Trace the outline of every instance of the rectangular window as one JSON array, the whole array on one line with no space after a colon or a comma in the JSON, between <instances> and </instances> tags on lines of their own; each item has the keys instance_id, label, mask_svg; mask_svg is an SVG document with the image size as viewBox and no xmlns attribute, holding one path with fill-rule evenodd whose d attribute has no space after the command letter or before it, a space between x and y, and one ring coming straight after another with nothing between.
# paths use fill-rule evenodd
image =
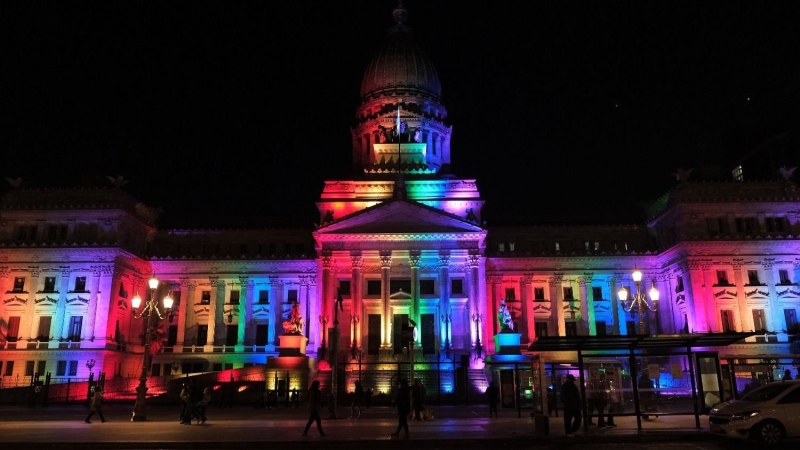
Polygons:
<instances>
[{"instance_id":1,"label":"rectangular window","mask_svg":"<svg viewBox=\"0 0 800 450\"><path fill-rule=\"evenodd\" d=\"M381 296L381 280L367 280L367 296Z\"/></svg>"},{"instance_id":2,"label":"rectangular window","mask_svg":"<svg viewBox=\"0 0 800 450\"><path fill-rule=\"evenodd\" d=\"M515 242L510 242L506 244L508 244L508 248L510 252L514 252L515 250Z\"/></svg>"},{"instance_id":3,"label":"rectangular window","mask_svg":"<svg viewBox=\"0 0 800 450\"><path fill-rule=\"evenodd\" d=\"M211 300L211 291L202 291L201 296L201 304L206 305L210 304Z\"/></svg>"},{"instance_id":4,"label":"rectangular window","mask_svg":"<svg viewBox=\"0 0 800 450\"><path fill-rule=\"evenodd\" d=\"M779 272L779 283L782 285L787 285L792 284L790 279L789 276L788 270L784 269L780 269Z\"/></svg>"},{"instance_id":5,"label":"rectangular window","mask_svg":"<svg viewBox=\"0 0 800 450\"><path fill-rule=\"evenodd\" d=\"M569 322L565 322L565 335L569 337L572 336L577 336L577 322L571 321L567 321Z\"/></svg>"},{"instance_id":6,"label":"rectangular window","mask_svg":"<svg viewBox=\"0 0 800 450\"><path fill-rule=\"evenodd\" d=\"M257 324L256 327L256 331L255 346L266 346L268 343L268 336L269 328L267 324Z\"/></svg>"},{"instance_id":7,"label":"rectangular window","mask_svg":"<svg viewBox=\"0 0 800 450\"><path fill-rule=\"evenodd\" d=\"M754 327L754 331L766 331L765 313L763 309L753 309L752 311Z\"/></svg>"},{"instance_id":8,"label":"rectangular window","mask_svg":"<svg viewBox=\"0 0 800 450\"><path fill-rule=\"evenodd\" d=\"M589 241L585 241L584 244L584 250L587 252L591 250L591 242Z\"/></svg>"},{"instance_id":9,"label":"rectangular window","mask_svg":"<svg viewBox=\"0 0 800 450\"><path fill-rule=\"evenodd\" d=\"M593 285L592 289L592 293L594 301L598 300L602 300L603 298L602 288L600 287L594 287Z\"/></svg>"},{"instance_id":10,"label":"rectangular window","mask_svg":"<svg viewBox=\"0 0 800 450\"><path fill-rule=\"evenodd\" d=\"M534 290L534 300L537 301L544 301L546 300L545 295L545 289L542 287L535 287Z\"/></svg>"},{"instance_id":11,"label":"rectangular window","mask_svg":"<svg viewBox=\"0 0 800 450\"><path fill-rule=\"evenodd\" d=\"M225 346L236 346L238 339L238 324L230 324L226 326L226 339Z\"/></svg>"},{"instance_id":12,"label":"rectangular window","mask_svg":"<svg viewBox=\"0 0 800 450\"><path fill-rule=\"evenodd\" d=\"M723 332L736 332L735 326L734 313L732 310L721 310L721 323Z\"/></svg>"},{"instance_id":13,"label":"rectangular window","mask_svg":"<svg viewBox=\"0 0 800 450\"><path fill-rule=\"evenodd\" d=\"M505 300L510 301L514 301L516 300L515 295L515 288L511 287L513 288L505 288Z\"/></svg>"},{"instance_id":14,"label":"rectangular window","mask_svg":"<svg viewBox=\"0 0 800 450\"><path fill-rule=\"evenodd\" d=\"M559 241L554 243L554 248L555 252L560 252L561 249Z\"/></svg>"},{"instance_id":15,"label":"rectangular window","mask_svg":"<svg viewBox=\"0 0 800 450\"><path fill-rule=\"evenodd\" d=\"M563 300L565 301L569 301L574 300L572 287L563 287Z\"/></svg>"},{"instance_id":16,"label":"rectangular window","mask_svg":"<svg viewBox=\"0 0 800 450\"><path fill-rule=\"evenodd\" d=\"M596 330L596 336L606 336L607 334L607 325L605 321L597 321L595 322Z\"/></svg>"},{"instance_id":17,"label":"rectangular window","mask_svg":"<svg viewBox=\"0 0 800 450\"><path fill-rule=\"evenodd\" d=\"M176 307L181 304L181 293L180 289L175 291L171 291L171 295L173 299L173 308Z\"/></svg>"},{"instance_id":18,"label":"rectangular window","mask_svg":"<svg viewBox=\"0 0 800 450\"><path fill-rule=\"evenodd\" d=\"M404 332L408 327L408 314L393 314L392 339L392 347L394 355L403 353L403 349L408 345L404 338Z\"/></svg>"},{"instance_id":19,"label":"rectangular window","mask_svg":"<svg viewBox=\"0 0 800 450\"><path fill-rule=\"evenodd\" d=\"M123 282L120 282L119 288L118 295L119 296L123 298L127 298L128 296L128 294L125 288L125 286Z\"/></svg>"},{"instance_id":20,"label":"rectangular window","mask_svg":"<svg viewBox=\"0 0 800 450\"><path fill-rule=\"evenodd\" d=\"M259 291L258 302L260 304L268 304L269 302L269 291L267 290L261 290Z\"/></svg>"},{"instance_id":21,"label":"rectangular window","mask_svg":"<svg viewBox=\"0 0 800 450\"><path fill-rule=\"evenodd\" d=\"M767 232L784 232L785 230L784 221L784 217L765 217L765 227Z\"/></svg>"},{"instance_id":22,"label":"rectangular window","mask_svg":"<svg viewBox=\"0 0 800 450\"><path fill-rule=\"evenodd\" d=\"M748 284L753 285L759 285L762 283L760 283L757 270L747 270L748 282Z\"/></svg>"},{"instance_id":23,"label":"rectangular window","mask_svg":"<svg viewBox=\"0 0 800 450\"><path fill-rule=\"evenodd\" d=\"M8 320L8 325L6 335L6 340L10 342L14 342L18 341L20 324L21 316L10 316Z\"/></svg>"},{"instance_id":24,"label":"rectangular window","mask_svg":"<svg viewBox=\"0 0 800 450\"><path fill-rule=\"evenodd\" d=\"M420 335L423 354L431 355L435 353L436 348L435 341L435 318L434 314L421 314L420 319L421 335Z\"/></svg>"},{"instance_id":25,"label":"rectangular window","mask_svg":"<svg viewBox=\"0 0 800 450\"><path fill-rule=\"evenodd\" d=\"M17 293L21 293L24 292L25 278L26 277L15 277L14 282L13 288L13 292Z\"/></svg>"},{"instance_id":26,"label":"rectangular window","mask_svg":"<svg viewBox=\"0 0 800 450\"><path fill-rule=\"evenodd\" d=\"M729 284L727 274L728 273L724 270L717 270L716 273L717 281L717 285L724 286L728 286Z\"/></svg>"},{"instance_id":27,"label":"rectangular window","mask_svg":"<svg viewBox=\"0 0 800 450\"><path fill-rule=\"evenodd\" d=\"M367 353L369 355L378 355L381 343L381 314L369 314L368 319Z\"/></svg>"},{"instance_id":28,"label":"rectangular window","mask_svg":"<svg viewBox=\"0 0 800 450\"><path fill-rule=\"evenodd\" d=\"M682 276L677 276L676 281L676 292L683 292L685 288L684 289L684 284Z\"/></svg>"},{"instance_id":29,"label":"rectangular window","mask_svg":"<svg viewBox=\"0 0 800 450\"><path fill-rule=\"evenodd\" d=\"M197 344L195 345L201 346L205 346L208 342L208 325L198 325L197 338Z\"/></svg>"},{"instance_id":30,"label":"rectangular window","mask_svg":"<svg viewBox=\"0 0 800 450\"><path fill-rule=\"evenodd\" d=\"M452 279L451 282L451 294L458 295L464 294L463 287L463 280L461 279Z\"/></svg>"},{"instance_id":31,"label":"rectangular window","mask_svg":"<svg viewBox=\"0 0 800 450\"><path fill-rule=\"evenodd\" d=\"M340 293L344 296L348 296L351 295L351 284L350 280L339 280L339 289Z\"/></svg>"},{"instance_id":32,"label":"rectangular window","mask_svg":"<svg viewBox=\"0 0 800 450\"><path fill-rule=\"evenodd\" d=\"M23 225L18 228L17 232L17 236L19 240L36 240L37 234L38 229L36 225Z\"/></svg>"},{"instance_id":33,"label":"rectangular window","mask_svg":"<svg viewBox=\"0 0 800 450\"><path fill-rule=\"evenodd\" d=\"M44 285L44 289L43 292L47 293L51 293L55 292L55 288L56 278L54 277L45 277Z\"/></svg>"},{"instance_id":34,"label":"rectangular window","mask_svg":"<svg viewBox=\"0 0 800 450\"><path fill-rule=\"evenodd\" d=\"M52 318L51 316L41 316L39 319L39 325L38 329L37 338L40 341L49 341L50 339L51 322Z\"/></svg>"},{"instance_id":35,"label":"rectangular window","mask_svg":"<svg viewBox=\"0 0 800 450\"><path fill-rule=\"evenodd\" d=\"M65 240L67 236L67 225L59 224L52 224L48 225L47 232L48 240L54 241L55 240Z\"/></svg>"},{"instance_id":36,"label":"rectangular window","mask_svg":"<svg viewBox=\"0 0 800 450\"><path fill-rule=\"evenodd\" d=\"M435 295L435 280L431 279L423 279L419 281L419 287L420 291L418 295L431 296Z\"/></svg>"},{"instance_id":37,"label":"rectangular window","mask_svg":"<svg viewBox=\"0 0 800 450\"><path fill-rule=\"evenodd\" d=\"M75 360L69 362L69 369L68 376L77 376L78 368L78 362L79 361Z\"/></svg>"},{"instance_id":38,"label":"rectangular window","mask_svg":"<svg viewBox=\"0 0 800 450\"><path fill-rule=\"evenodd\" d=\"M40 376L44 376L46 372L46 362L45 360L41 360L37 362L36 373L36 375Z\"/></svg>"},{"instance_id":39,"label":"rectangular window","mask_svg":"<svg viewBox=\"0 0 800 450\"><path fill-rule=\"evenodd\" d=\"M390 294L394 294L400 292L401 290L406 293L411 293L411 283L410 279L390 279Z\"/></svg>"},{"instance_id":40,"label":"rectangular window","mask_svg":"<svg viewBox=\"0 0 800 450\"><path fill-rule=\"evenodd\" d=\"M30 377L34 377L35 361L26 361L25 364L25 369L24 376Z\"/></svg>"},{"instance_id":41,"label":"rectangular window","mask_svg":"<svg viewBox=\"0 0 800 450\"><path fill-rule=\"evenodd\" d=\"M63 360L59 360L58 362L57 360L56 376L57 376L61 377L66 376L67 370L67 361Z\"/></svg>"},{"instance_id":42,"label":"rectangular window","mask_svg":"<svg viewBox=\"0 0 800 450\"><path fill-rule=\"evenodd\" d=\"M290 303L294 303L298 301L298 290L296 289L289 289L287 293L288 293L287 302Z\"/></svg>"},{"instance_id":43,"label":"rectangular window","mask_svg":"<svg viewBox=\"0 0 800 450\"><path fill-rule=\"evenodd\" d=\"M594 241L593 246L594 251L599 251L600 249L600 242L598 241Z\"/></svg>"},{"instance_id":44,"label":"rectangular window","mask_svg":"<svg viewBox=\"0 0 800 450\"><path fill-rule=\"evenodd\" d=\"M788 309L784 309L784 314L786 326L786 332L793 335L798 334L798 325L796 311L793 307Z\"/></svg>"},{"instance_id":45,"label":"rectangular window","mask_svg":"<svg viewBox=\"0 0 800 450\"><path fill-rule=\"evenodd\" d=\"M176 345L177 341L178 331L178 326L176 325L170 325L168 330L168 334L167 341L166 345L171 347Z\"/></svg>"},{"instance_id":46,"label":"rectangular window","mask_svg":"<svg viewBox=\"0 0 800 450\"><path fill-rule=\"evenodd\" d=\"M86 277L76 277L75 280L74 292L86 292Z\"/></svg>"},{"instance_id":47,"label":"rectangular window","mask_svg":"<svg viewBox=\"0 0 800 450\"><path fill-rule=\"evenodd\" d=\"M82 328L82 324L83 316L70 316L68 340L75 342L79 342L81 339Z\"/></svg>"},{"instance_id":48,"label":"rectangular window","mask_svg":"<svg viewBox=\"0 0 800 450\"><path fill-rule=\"evenodd\" d=\"M240 291L238 290L232 290L230 293L230 304L239 304L240 296Z\"/></svg>"},{"instance_id":49,"label":"rectangular window","mask_svg":"<svg viewBox=\"0 0 800 450\"><path fill-rule=\"evenodd\" d=\"M13 374L14 365L14 361L8 361L6 364L5 373L4 371L4 376L12 376Z\"/></svg>"}]
</instances>

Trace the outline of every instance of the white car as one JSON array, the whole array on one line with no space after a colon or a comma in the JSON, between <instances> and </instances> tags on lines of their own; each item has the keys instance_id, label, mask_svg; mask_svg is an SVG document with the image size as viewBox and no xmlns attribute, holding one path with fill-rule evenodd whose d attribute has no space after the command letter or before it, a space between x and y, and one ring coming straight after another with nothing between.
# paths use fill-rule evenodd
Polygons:
<instances>
[{"instance_id":1,"label":"white car","mask_svg":"<svg viewBox=\"0 0 800 450\"><path fill-rule=\"evenodd\" d=\"M712 433L745 440L750 439L756 440L763 444L774 445L786 438L793 438L800 437L800 380L773 382L759 387L745 395L741 399L728 401L720 404L713 408L709 414L709 428Z\"/></svg>"}]
</instances>

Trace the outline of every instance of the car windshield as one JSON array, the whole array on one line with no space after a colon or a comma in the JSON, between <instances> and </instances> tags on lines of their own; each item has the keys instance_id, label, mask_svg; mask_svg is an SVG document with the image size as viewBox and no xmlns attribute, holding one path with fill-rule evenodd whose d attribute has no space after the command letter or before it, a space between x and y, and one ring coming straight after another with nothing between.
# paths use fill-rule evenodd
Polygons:
<instances>
[{"instance_id":1,"label":"car windshield","mask_svg":"<svg viewBox=\"0 0 800 450\"><path fill-rule=\"evenodd\" d=\"M770 400L772 399L792 386L792 383L777 382L761 386L742 397L741 400L746 401L758 402Z\"/></svg>"}]
</instances>

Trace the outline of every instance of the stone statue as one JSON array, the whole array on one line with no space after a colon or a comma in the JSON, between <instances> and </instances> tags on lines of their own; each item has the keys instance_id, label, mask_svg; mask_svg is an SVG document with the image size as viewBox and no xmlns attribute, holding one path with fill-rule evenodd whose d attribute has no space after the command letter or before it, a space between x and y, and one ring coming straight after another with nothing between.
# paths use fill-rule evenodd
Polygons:
<instances>
[{"instance_id":1,"label":"stone statue","mask_svg":"<svg viewBox=\"0 0 800 450\"><path fill-rule=\"evenodd\" d=\"M285 334L292 334L297 335L302 334L302 329L304 325L304 321L300 314L299 304L295 300L292 305L290 317L289 319L284 321L283 326Z\"/></svg>"},{"instance_id":2,"label":"stone statue","mask_svg":"<svg viewBox=\"0 0 800 450\"><path fill-rule=\"evenodd\" d=\"M505 300L501 300L499 309L498 314L498 321L502 332L513 331L514 327L513 320L510 311L505 304Z\"/></svg>"}]
</instances>

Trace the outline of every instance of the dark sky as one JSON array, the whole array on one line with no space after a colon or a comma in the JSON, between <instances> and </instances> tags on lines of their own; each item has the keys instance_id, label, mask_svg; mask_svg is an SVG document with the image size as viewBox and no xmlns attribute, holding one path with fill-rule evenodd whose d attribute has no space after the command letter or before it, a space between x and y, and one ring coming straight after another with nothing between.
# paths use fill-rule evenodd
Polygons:
<instances>
[{"instance_id":1,"label":"dark sky","mask_svg":"<svg viewBox=\"0 0 800 450\"><path fill-rule=\"evenodd\" d=\"M0 33L3 62L0 104L3 109L1 176L21 178L26 186L110 185L105 177L120 175L130 181L124 189L150 205L163 208L170 222L182 216L292 216L310 224L317 220L315 205L324 180L349 177L351 149L349 128L355 115L362 73L390 25L395 0L300 1L141 2L3 2L0 6ZM522 213L537 219L582 214L603 216L605 221L628 221L640 201L654 199L673 185L676 168L733 160L777 133L798 131L800 109L800 2L734 2L660 1L554 2L406 0L410 26L437 66L453 131L452 148L453 169L457 176L475 178L487 204L483 217L491 223Z\"/></svg>"}]
</instances>

